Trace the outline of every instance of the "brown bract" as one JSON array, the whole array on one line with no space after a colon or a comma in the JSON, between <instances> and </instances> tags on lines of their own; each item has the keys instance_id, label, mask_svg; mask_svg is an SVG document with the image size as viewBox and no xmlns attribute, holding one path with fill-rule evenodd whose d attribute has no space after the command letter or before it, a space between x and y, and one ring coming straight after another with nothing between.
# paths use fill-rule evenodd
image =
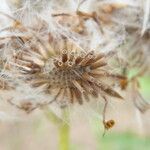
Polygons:
<instances>
[{"instance_id":1,"label":"brown bract","mask_svg":"<svg viewBox=\"0 0 150 150\"><path fill-rule=\"evenodd\" d=\"M102 78L110 78L113 80L117 80L124 79L124 76L119 75L110 73L109 70L106 69L108 65L106 61L107 54L99 53L92 51L85 52L80 48L78 48L75 44L68 42L66 38L64 43L64 49L60 50L56 50L51 47L50 49L46 49L38 39L36 45L30 45L31 49L24 50L21 55L17 54L21 57L15 57L15 63L17 64L19 71L33 87L44 87L44 91L54 98L52 101L56 101L62 103L66 102L67 103L72 103L77 102L80 104L82 104L84 100L89 101L92 97L97 98L101 95L106 95L122 99L119 93L116 92L111 85L105 83Z\"/></svg>"}]
</instances>

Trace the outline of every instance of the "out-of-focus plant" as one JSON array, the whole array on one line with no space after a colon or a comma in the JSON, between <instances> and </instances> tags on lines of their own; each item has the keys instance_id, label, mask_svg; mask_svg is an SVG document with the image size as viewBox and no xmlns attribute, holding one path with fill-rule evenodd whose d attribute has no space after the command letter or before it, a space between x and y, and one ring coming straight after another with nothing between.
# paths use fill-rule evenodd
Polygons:
<instances>
[{"instance_id":1,"label":"out-of-focus plant","mask_svg":"<svg viewBox=\"0 0 150 150\"><path fill-rule=\"evenodd\" d=\"M149 9L146 4L150 4L148 0L141 6L139 0L136 1L136 5L130 1L121 2L115 1L92 1L85 0L77 2L75 1L37 1L17 1L16 5L19 9L11 7L10 12L13 14L0 12L1 16L10 22L1 28L0 33L0 80L1 96L2 100L15 107L28 113L30 113L34 110L39 108L44 110L47 117L59 127L60 139L60 149L65 150L69 149L69 117L68 108L73 107L77 103L81 105L90 101L95 104L98 101L104 100L103 119L104 128L109 129L115 124L114 120L106 120L105 116L107 105L110 99L126 99L118 89L123 89L127 94L130 84L135 105L141 112L145 112L150 107L149 103L144 100L139 91L138 78L149 72L149 61L148 57L149 51L149 14ZM60 107L63 116L57 117L47 106L55 105L55 107ZM137 74L128 79L128 72L137 69Z\"/></svg>"}]
</instances>

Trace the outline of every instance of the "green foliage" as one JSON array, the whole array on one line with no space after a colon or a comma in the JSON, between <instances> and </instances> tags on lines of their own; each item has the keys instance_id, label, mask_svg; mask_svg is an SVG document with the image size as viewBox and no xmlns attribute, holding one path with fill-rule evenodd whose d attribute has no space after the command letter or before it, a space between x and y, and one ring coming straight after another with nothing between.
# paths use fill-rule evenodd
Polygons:
<instances>
[{"instance_id":1,"label":"green foliage","mask_svg":"<svg viewBox=\"0 0 150 150\"><path fill-rule=\"evenodd\" d=\"M110 133L112 134L107 134L104 138L100 136L97 137L98 143L98 150L146 150L150 149L150 138L144 138L140 137L137 135L129 133Z\"/></svg>"},{"instance_id":2,"label":"green foliage","mask_svg":"<svg viewBox=\"0 0 150 150\"><path fill-rule=\"evenodd\" d=\"M148 76L145 77L140 79L140 83L141 89L142 94L148 99L150 99L150 77Z\"/></svg>"}]
</instances>

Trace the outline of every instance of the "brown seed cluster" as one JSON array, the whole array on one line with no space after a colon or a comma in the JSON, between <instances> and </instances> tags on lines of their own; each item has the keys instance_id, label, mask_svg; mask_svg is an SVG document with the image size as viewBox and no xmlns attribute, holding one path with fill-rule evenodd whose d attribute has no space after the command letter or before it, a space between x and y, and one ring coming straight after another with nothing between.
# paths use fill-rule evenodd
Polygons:
<instances>
[{"instance_id":1,"label":"brown seed cluster","mask_svg":"<svg viewBox=\"0 0 150 150\"><path fill-rule=\"evenodd\" d=\"M124 79L124 77L116 74L109 73L105 68L107 65L105 58L106 58L106 55L102 53L98 53L93 51L85 52L80 51L82 50L73 50L67 49L63 50L58 53L58 51L53 50L53 55L51 55L49 50L47 52L44 48L33 51L29 51L23 54L15 60L18 65L22 70L21 72L27 76L27 80L31 83L33 87L37 87L44 86L46 92L53 96L52 101L62 102L72 103L77 102L80 104L82 104L84 100L89 101L91 97L96 98L100 95L106 95L118 98L122 98L111 86L103 82L101 78L102 77L117 79ZM51 53L52 54L52 49Z\"/></svg>"}]
</instances>

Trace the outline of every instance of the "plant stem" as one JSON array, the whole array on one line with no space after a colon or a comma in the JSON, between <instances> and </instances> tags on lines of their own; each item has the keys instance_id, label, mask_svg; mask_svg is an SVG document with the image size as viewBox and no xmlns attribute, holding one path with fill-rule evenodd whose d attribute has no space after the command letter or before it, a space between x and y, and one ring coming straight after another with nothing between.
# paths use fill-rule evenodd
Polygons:
<instances>
[{"instance_id":1,"label":"plant stem","mask_svg":"<svg viewBox=\"0 0 150 150\"><path fill-rule=\"evenodd\" d=\"M48 119L49 120L53 123L57 125L58 129L58 137L59 135L58 148L60 150L69 150L70 148L70 133L69 118L69 113L67 109L66 108L62 109L62 117L60 118L56 115L51 110L47 108L45 108L44 111L45 115Z\"/></svg>"},{"instance_id":2,"label":"plant stem","mask_svg":"<svg viewBox=\"0 0 150 150\"><path fill-rule=\"evenodd\" d=\"M45 109L43 109L44 113L48 120L57 125L59 125L62 121L62 119L58 117L55 113L50 110L49 108L45 107Z\"/></svg>"},{"instance_id":3,"label":"plant stem","mask_svg":"<svg viewBox=\"0 0 150 150\"><path fill-rule=\"evenodd\" d=\"M69 134L70 130L69 121L68 123L69 119L69 114L67 109L63 109L62 111L62 115L63 119L60 125L59 126L59 150L69 150L70 148L69 149L70 145L70 138Z\"/></svg>"}]
</instances>

